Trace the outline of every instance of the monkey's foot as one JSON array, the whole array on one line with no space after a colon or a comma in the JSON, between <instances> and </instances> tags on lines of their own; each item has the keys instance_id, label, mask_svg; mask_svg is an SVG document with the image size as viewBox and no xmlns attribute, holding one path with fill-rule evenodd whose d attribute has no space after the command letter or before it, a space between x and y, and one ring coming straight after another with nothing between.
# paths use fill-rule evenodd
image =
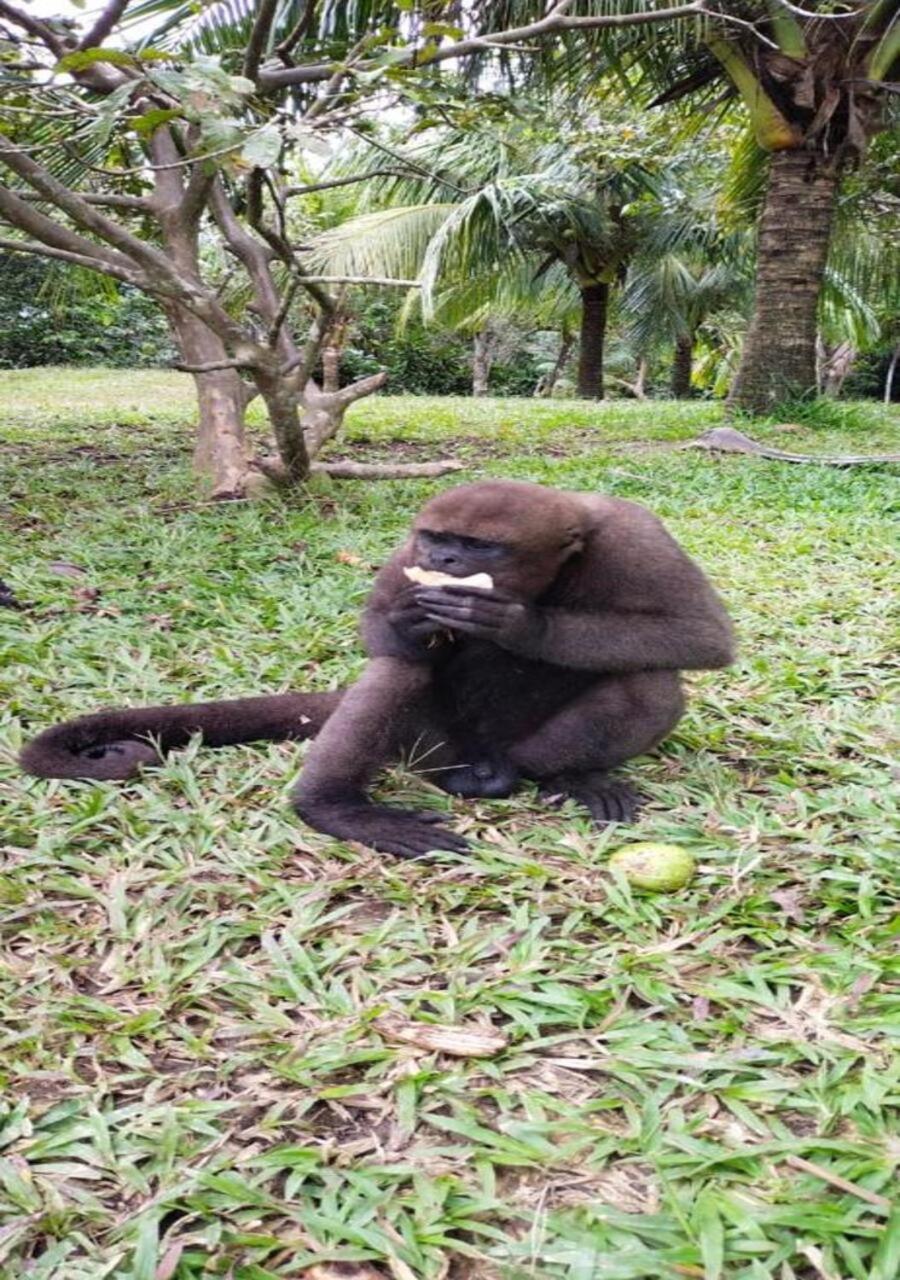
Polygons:
<instances>
[{"instance_id":1,"label":"monkey's foot","mask_svg":"<svg viewBox=\"0 0 900 1280\"><path fill-rule=\"evenodd\" d=\"M144 765L160 763L160 754L150 743L134 740L120 740L94 745L77 752L77 757L91 763L86 768L85 776L91 779L120 781L134 777Z\"/></svg>"},{"instance_id":2,"label":"monkey's foot","mask_svg":"<svg viewBox=\"0 0 900 1280\"><path fill-rule=\"evenodd\" d=\"M510 762L499 757L477 760L471 764L452 766L431 778L441 789L452 795L464 798L501 798L511 795L519 781L518 772Z\"/></svg>"},{"instance_id":3,"label":"monkey's foot","mask_svg":"<svg viewBox=\"0 0 900 1280\"><path fill-rule=\"evenodd\" d=\"M311 828L340 839L357 841L379 852L386 852L402 858L416 858L436 851L468 852L469 846L465 839L442 825L443 814L424 811L394 809L369 804L337 805L320 802L311 802L298 797L293 801L296 812Z\"/></svg>"},{"instance_id":4,"label":"monkey's foot","mask_svg":"<svg viewBox=\"0 0 900 1280\"><path fill-rule=\"evenodd\" d=\"M603 825L615 822L626 824L634 822L643 803L643 797L625 782L616 779L603 772L592 772L581 774L563 774L542 783L542 790L568 795L585 806L596 823Z\"/></svg>"}]
</instances>

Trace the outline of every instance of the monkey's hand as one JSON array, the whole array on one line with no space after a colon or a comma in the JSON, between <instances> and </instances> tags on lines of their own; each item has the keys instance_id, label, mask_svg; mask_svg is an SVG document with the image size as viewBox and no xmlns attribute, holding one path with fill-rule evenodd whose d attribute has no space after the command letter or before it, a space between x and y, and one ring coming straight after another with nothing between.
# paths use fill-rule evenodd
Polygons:
<instances>
[{"instance_id":1,"label":"monkey's hand","mask_svg":"<svg viewBox=\"0 0 900 1280\"><path fill-rule=\"evenodd\" d=\"M385 616L385 626L379 629L377 638L371 637L368 645L371 656L390 656L415 661L433 662L450 641L446 628L428 618L417 598L418 588L412 586L398 593L392 606Z\"/></svg>"},{"instance_id":2,"label":"monkey's hand","mask_svg":"<svg viewBox=\"0 0 900 1280\"><path fill-rule=\"evenodd\" d=\"M430 622L455 632L490 641L503 648L526 656L539 648L544 626L540 613L537 609L501 592L474 591L468 588L441 587L416 591L417 602Z\"/></svg>"},{"instance_id":3,"label":"monkey's hand","mask_svg":"<svg viewBox=\"0 0 900 1280\"><path fill-rule=\"evenodd\" d=\"M396 809L372 804L361 797L347 800L322 800L305 795L301 781L293 796L294 807L299 816L314 829L341 839L359 842L379 852L387 852L401 858L418 858L434 852L447 851L463 854L469 850L468 841L442 824L445 815L437 812Z\"/></svg>"}]
</instances>

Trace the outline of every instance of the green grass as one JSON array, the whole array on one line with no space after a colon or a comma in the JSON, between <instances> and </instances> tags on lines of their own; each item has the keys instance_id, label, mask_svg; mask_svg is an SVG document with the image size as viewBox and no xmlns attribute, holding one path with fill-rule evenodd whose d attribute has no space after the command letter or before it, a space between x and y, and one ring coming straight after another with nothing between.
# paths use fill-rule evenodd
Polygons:
<instances>
[{"instance_id":1,"label":"green grass","mask_svg":"<svg viewBox=\"0 0 900 1280\"><path fill-rule=\"evenodd\" d=\"M891 794L889 689L895 478L887 469L799 467L673 448L721 418L716 405L381 399L356 405L341 450L362 458L462 456L472 470L442 482L317 483L311 495L276 504L198 505L189 468L190 382L176 374L34 370L0 375L1 572L30 609L0 612L2 845L0 987L0 1275L5 1280L282 1280L326 1259L370 1260L365 1280L637 1280L654 1277L742 1280L894 1280L900 1263L900 1213L886 1210L898 1157L898 955L896 803ZM574 805L547 813L528 791L508 802L463 803L430 794L474 840L473 856L402 865L303 829L284 803L304 749L286 745L181 753L131 787L43 782L19 776L12 758L26 734L96 706L338 684L361 668L355 621L373 574L417 506L440 485L483 475L510 475L631 497L652 507L715 578L737 619L744 648L737 668L694 678L691 711L661 751L630 770L652 802L634 832L594 833ZM673 840L696 853L701 871L687 890L660 897L631 894L604 869L610 849L630 838ZM490 1024L508 1035L508 1048L485 1060L450 1058L387 1039L377 1019L387 1012L421 1022ZM800 451L897 449L895 424L875 406L853 406L842 421L753 433ZM428 784L395 774L383 794L412 802ZM83 567L74 578L53 573L54 560Z\"/></svg>"}]
</instances>

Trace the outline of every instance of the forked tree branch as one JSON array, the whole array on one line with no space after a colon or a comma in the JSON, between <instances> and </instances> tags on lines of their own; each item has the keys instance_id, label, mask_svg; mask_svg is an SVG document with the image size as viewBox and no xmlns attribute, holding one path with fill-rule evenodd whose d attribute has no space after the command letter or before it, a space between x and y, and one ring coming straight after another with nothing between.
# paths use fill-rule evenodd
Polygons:
<instances>
[{"instance_id":1,"label":"forked tree branch","mask_svg":"<svg viewBox=\"0 0 900 1280\"><path fill-rule=\"evenodd\" d=\"M171 278L177 282L177 278L166 255L103 214L81 196L70 189L24 151L18 148L10 148L4 152L3 162L24 181L72 219L83 229L89 231L125 254L134 262L163 274L164 278Z\"/></svg>"},{"instance_id":2,"label":"forked tree branch","mask_svg":"<svg viewBox=\"0 0 900 1280\"><path fill-rule=\"evenodd\" d=\"M20 10L5 0L0 0L0 18L4 18L11 24L20 27L38 40L58 57L62 57L66 51L66 46L63 40L45 23L26 12Z\"/></svg>"},{"instance_id":3,"label":"forked tree branch","mask_svg":"<svg viewBox=\"0 0 900 1280\"><path fill-rule=\"evenodd\" d=\"M105 246L88 239L79 233L49 217L22 198L19 192L0 185L0 216L19 230L55 250L94 261L101 268L109 267L117 272L128 271L136 275L133 262Z\"/></svg>"}]
</instances>

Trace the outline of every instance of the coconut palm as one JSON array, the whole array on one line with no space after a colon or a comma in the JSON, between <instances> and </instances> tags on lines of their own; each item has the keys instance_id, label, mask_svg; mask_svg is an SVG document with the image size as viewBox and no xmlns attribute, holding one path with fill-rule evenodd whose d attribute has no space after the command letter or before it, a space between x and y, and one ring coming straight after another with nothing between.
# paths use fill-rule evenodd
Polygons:
<instances>
[{"instance_id":1,"label":"coconut palm","mask_svg":"<svg viewBox=\"0 0 900 1280\"><path fill-rule=\"evenodd\" d=\"M635 202L655 186L649 166L634 158L597 160L595 135L589 149L556 131L543 136L532 121L517 120L502 131L431 130L413 144L393 150L407 173L373 178L368 198L375 208L318 237L315 246L321 268L344 275L418 275L424 315L434 316L452 301L458 315L462 304L474 309L487 306L492 294L500 307L504 298L529 296L535 304L559 293L561 281L577 293L580 306L580 344L578 394L590 399L603 397L603 354L610 289L621 277L636 243ZM366 165L366 155L342 159L342 168Z\"/></svg>"},{"instance_id":2,"label":"coconut palm","mask_svg":"<svg viewBox=\"0 0 900 1280\"><path fill-rule=\"evenodd\" d=\"M687 398L690 394L694 350L701 327L714 313L735 302L746 289L746 278L735 265L724 262L709 262L697 254L669 252L654 259L646 257L629 276L624 297L624 304L630 334L637 348L641 351L662 340L674 347L670 394L675 398Z\"/></svg>"},{"instance_id":3,"label":"coconut palm","mask_svg":"<svg viewBox=\"0 0 900 1280\"><path fill-rule=\"evenodd\" d=\"M740 5L722 4L717 17L706 16L690 31L684 23L652 31L652 36L634 27L615 40L621 65L627 65L634 82L656 106L679 102L707 114L724 94L738 95L752 127L759 158L764 158L764 193L759 218L755 305L730 399L736 407L764 413L783 398L815 389L817 323L841 182L850 165L864 153L871 137L889 123L888 83L900 60L900 0L852 0L836 5L827 0L811 0L795 5L784 0L748 0Z\"/></svg>"}]
</instances>

